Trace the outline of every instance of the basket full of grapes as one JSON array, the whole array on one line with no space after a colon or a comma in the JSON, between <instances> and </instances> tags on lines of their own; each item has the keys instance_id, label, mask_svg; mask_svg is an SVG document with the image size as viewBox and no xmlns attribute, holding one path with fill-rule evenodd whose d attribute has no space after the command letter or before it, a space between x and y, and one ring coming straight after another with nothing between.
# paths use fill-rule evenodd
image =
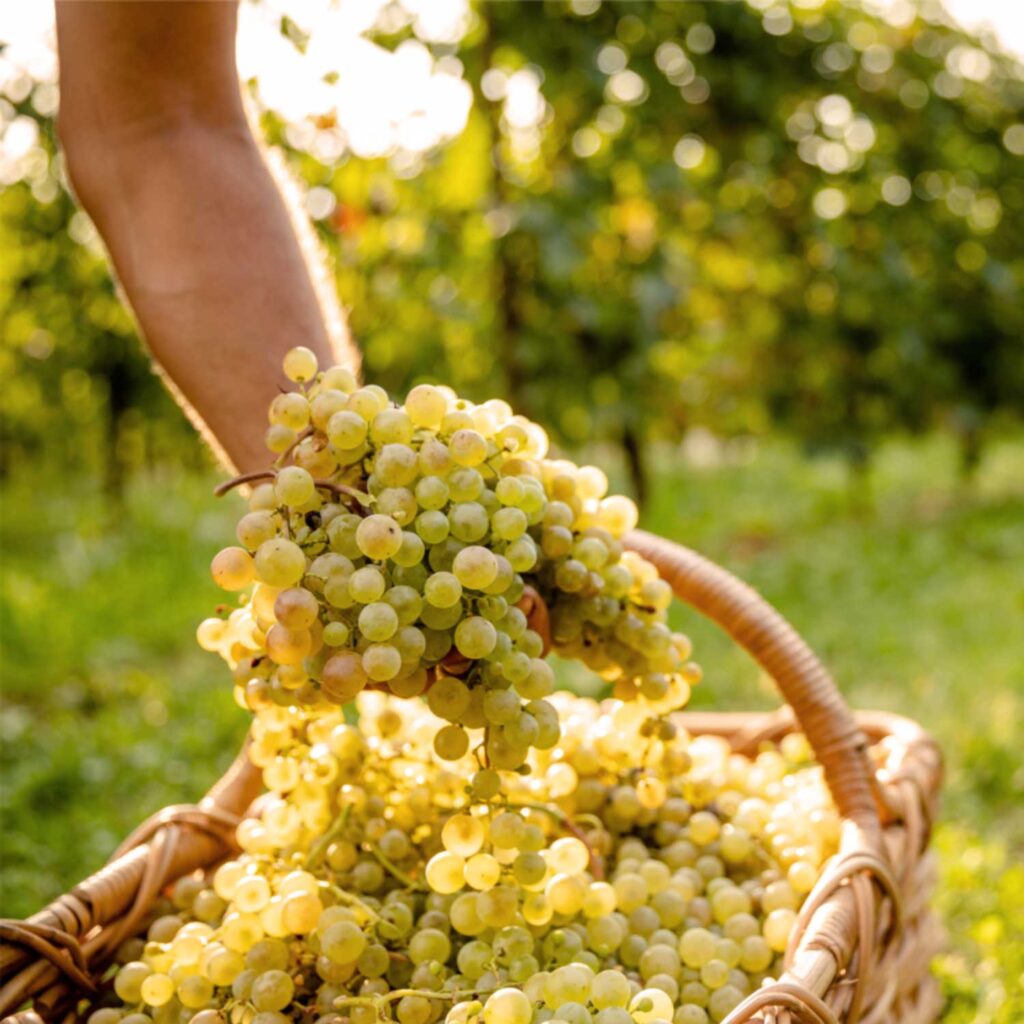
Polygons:
<instances>
[{"instance_id":1,"label":"basket full of grapes","mask_svg":"<svg viewBox=\"0 0 1024 1024\"><path fill-rule=\"evenodd\" d=\"M81 1019L102 1024L733 1024L745 1021L934 1021L939 1006L928 966L939 932L927 906L932 870L927 848L941 770L936 746L914 723L884 713L850 714L823 665L777 611L726 571L680 545L637 530L638 510L628 498L609 494L604 472L550 456L545 431L496 399L476 406L444 386L418 385L399 404L343 367L323 368L301 347L284 359L293 388L275 398L269 410L268 469L229 480L218 491L247 488L235 543L214 556L211 575L233 598L198 628L199 645L224 659L236 701L253 716L247 742L230 770L199 804L168 807L130 835L105 868L27 920L0 922L0 1013L20 1022ZM701 675L686 637L668 625L674 599L718 623L773 679L789 706L776 714L707 714L684 710ZM582 664L602 700L557 689L552 655Z\"/></svg>"}]
</instances>

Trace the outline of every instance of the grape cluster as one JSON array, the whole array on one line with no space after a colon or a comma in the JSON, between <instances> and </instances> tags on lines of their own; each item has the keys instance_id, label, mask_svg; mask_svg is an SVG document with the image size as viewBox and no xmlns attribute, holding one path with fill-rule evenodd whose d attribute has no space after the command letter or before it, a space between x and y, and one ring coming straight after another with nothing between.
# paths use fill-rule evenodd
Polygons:
<instances>
[{"instance_id":1,"label":"grape cluster","mask_svg":"<svg viewBox=\"0 0 1024 1024\"><path fill-rule=\"evenodd\" d=\"M681 708L700 672L689 660L690 642L665 624L672 590L644 558L623 549L622 538L636 523L636 508L628 498L607 495L608 480L600 470L548 458L545 431L496 399L474 406L445 387L415 386L399 407L376 385L359 387L350 371L338 366L320 372L312 352L295 348L285 357L284 370L299 389L278 395L271 404L267 446L280 457L274 469L239 480L256 484L237 528L238 545L219 551L210 566L214 580L227 590L244 592L243 603L225 618L206 619L197 630L201 647L220 652L235 670L245 706L346 704L370 686L407 698L424 693L432 711L445 722L436 736L437 753L452 761L468 750L467 730L487 726L484 747L488 763L503 770L521 767L531 748L550 749L559 737L558 721L545 701L555 686L542 634L531 627L532 593L539 593L551 617L551 642L557 652L578 658L613 684L620 699L642 697Z\"/></svg>"},{"instance_id":2,"label":"grape cluster","mask_svg":"<svg viewBox=\"0 0 1024 1024\"><path fill-rule=\"evenodd\" d=\"M145 937L123 943L111 997L89 1017L89 1024L369 1024L384 1020L413 1024L705 1024L720 1021L767 978L776 975L802 900L837 847L839 820L803 737L795 734L751 759L737 755L718 737L689 737L678 714L663 719L673 728L651 733L645 700L596 702L557 692L550 703L566 728L552 748L531 752L529 775L482 766L471 754L455 762L439 757L433 741L440 721L424 703L365 691L357 701L360 725L347 724L339 707L263 706L255 714L250 752L270 792L236 830L241 853L210 872L183 877L155 913Z\"/></svg>"}]
</instances>

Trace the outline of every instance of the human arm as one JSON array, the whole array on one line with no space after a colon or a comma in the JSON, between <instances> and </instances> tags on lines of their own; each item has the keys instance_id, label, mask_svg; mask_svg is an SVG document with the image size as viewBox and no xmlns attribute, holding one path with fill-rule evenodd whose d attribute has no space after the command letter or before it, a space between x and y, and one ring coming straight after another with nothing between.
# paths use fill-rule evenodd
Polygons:
<instances>
[{"instance_id":1,"label":"human arm","mask_svg":"<svg viewBox=\"0 0 1024 1024\"><path fill-rule=\"evenodd\" d=\"M262 442L268 404L285 382L280 370L283 353L299 343L313 349L323 366L341 362L358 372L359 358L326 280L318 280L317 254L307 225L307 246L249 126L244 110L234 60L237 5L230 2L122 2L65 0L56 4L61 74L60 134L75 195L98 227L150 350L180 400L215 447L241 472L264 468L269 460Z\"/></svg>"}]
</instances>

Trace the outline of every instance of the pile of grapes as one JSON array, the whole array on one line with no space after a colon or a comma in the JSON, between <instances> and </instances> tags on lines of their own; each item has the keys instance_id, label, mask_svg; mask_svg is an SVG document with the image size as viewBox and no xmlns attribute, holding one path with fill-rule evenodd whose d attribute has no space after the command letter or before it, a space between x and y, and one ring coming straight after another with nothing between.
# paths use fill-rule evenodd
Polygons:
<instances>
[{"instance_id":1,"label":"pile of grapes","mask_svg":"<svg viewBox=\"0 0 1024 1024\"><path fill-rule=\"evenodd\" d=\"M822 777L798 733L752 759L733 754L724 739L688 736L679 713L700 675L686 639L665 624L672 592L652 565L622 545L637 516L629 499L611 496L601 471L548 458L545 433L498 400L474 406L443 387L417 386L400 408L338 366L319 373L313 353L296 348L285 359L285 372L299 387L274 399L266 443L279 458L273 469L229 481L254 485L234 546L218 553L211 568L217 583L240 594L238 606L200 624L198 641L232 666L236 700L254 713L249 754L268 790L236 831L240 854L209 873L184 877L154 914L146 936L122 944L111 994L90 1016L90 1024L478 1024L702 1024L720 1021L778 970L801 903L837 846L840 825ZM555 692L547 645L595 671L612 689L603 703Z\"/></svg>"},{"instance_id":2,"label":"pile of grapes","mask_svg":"<svg viewBox=\"0 0 1024 1024\"><path fill-rule=\"evenodd\" d=\"M806 743L797 733L751 760L735 754L718 738L649 734L643 699L631 703L552 695L564 732L553 748L530 753L528 775L484 768L472 753L453 763L438 757L432 740L440 721L424 703L367 691L358 698L359 727L346 723L342 710L268 706L255 713L252 752L270 792L236 833L242 852L208 877L190 876L179 881L142 938L124 943L113 988L122 1005L94 1010L89 1024L347 1024L394 1020L404 1024L541 1024L703 1024L721 1019L777 970L801 901L838 841L839 823L818 768L807 763Z\"/></svg>"}]
</instances>

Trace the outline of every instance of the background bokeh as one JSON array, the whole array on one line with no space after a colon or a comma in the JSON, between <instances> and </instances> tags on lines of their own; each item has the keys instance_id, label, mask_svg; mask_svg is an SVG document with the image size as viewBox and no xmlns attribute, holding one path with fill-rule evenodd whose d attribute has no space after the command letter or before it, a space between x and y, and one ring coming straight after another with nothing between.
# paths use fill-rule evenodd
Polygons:
<instances>
[{"instance_id":1,"label":"background bokeh","mask_svg":"<svg viewBox=\"0 0 1024 1024\"><path fill-rule=\"evenodd\" d=\"M611 467L621 487L643 498L645 525L698 547L761 587L825 656L853 704L907 712L940 735L950 766L945 818L937 834L950 950L936 965L948 994L947 1022L1009 1022L1024 1019L1024 712L1024 174L1024 70L995 40L964 32L936 4L763 0L711 3L465 3L461 0L341 3L278 1L243 4L238 63L267 141L285 156L327 252L370 378L397 392L422 379L447 382L474 399L500 395L550 428L562 449ZM3 500L2 912L24 914L98 865L132 824L164 803L195 797L229 758L245 723L214 660L193 649L191 630L218 598L204 571L238 509L209 497L214 470L187 423L158 384L111 278L94 228L69 195L55 139L56 68L46 14L32 7L0 49L0 494ZM708 671L701 706L770 707L772 694L747 661L706 625L680 614Z\"/></svg>"}]
</instances>

